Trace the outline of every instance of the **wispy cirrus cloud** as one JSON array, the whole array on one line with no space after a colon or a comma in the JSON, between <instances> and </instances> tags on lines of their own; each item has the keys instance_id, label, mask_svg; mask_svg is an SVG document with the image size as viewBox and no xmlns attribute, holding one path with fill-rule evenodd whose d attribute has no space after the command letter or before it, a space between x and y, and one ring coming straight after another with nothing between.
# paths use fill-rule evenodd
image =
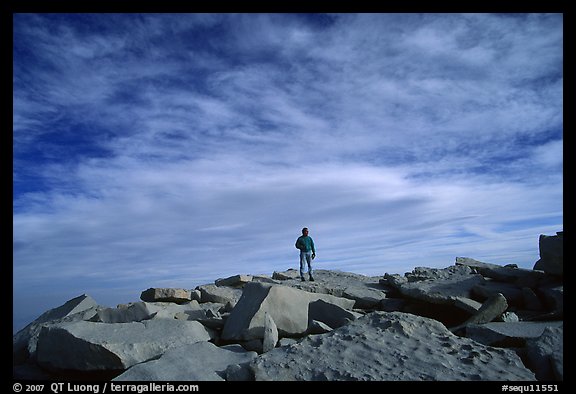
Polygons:
<instances>
[{"instance_id":1,"label":"wispy cirrus cloud","mask_svg":"<svg viewBox=\"0 0 576 394\"><path fill-rule=\"evenodd\" d=\"M263 14L69 14L17 14L14 18L14 294L19 295L32 283L47 296L37 313L87 290L104 304L131 301L145 288L159 285L189 287L238 272L267 273L295 265L293 242L303 226L309 226L319 248L318 268L335 268L369 274L409 271L415 265L446 266L458 255L530 267L537 258L537 236L562 229L562 208L562 15L420 14L353 14L319 15ZM31 310L31 301L22 302L22 309Z\"/></svg>"}]
</instances>

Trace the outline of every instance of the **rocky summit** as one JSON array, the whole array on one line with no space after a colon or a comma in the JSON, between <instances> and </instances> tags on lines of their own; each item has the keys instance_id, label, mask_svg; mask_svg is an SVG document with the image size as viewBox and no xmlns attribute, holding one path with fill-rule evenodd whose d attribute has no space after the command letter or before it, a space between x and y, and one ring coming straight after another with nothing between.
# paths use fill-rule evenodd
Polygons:
<instances>
[{"instance_id":1,"label":"rocky summit","mask_svg":"<svg viewBox=\"0 0 576 394\"><path fill-rule=\"evenodd\" d=\"M81 295L44 314L13 336L13 376L17 379L91 379L125 381L165 381L174 380L205 381L324 381L328 380L377 381L559 381L563 380L563 235L562 231L553 236L540 236L540 258L532 269L522 269L513 264L502 265L483 262L468 257L457 257L452 265L444 268L417 267L403 275L384 273L380 276L367 276L341 271L316 269L313 281L301 281L297 270L290 269L267 276L241 273L190 289L170 288L152 288L143 290L139 301L110 308L100 305L88 295Z\"/></svg>"}]
</instances>

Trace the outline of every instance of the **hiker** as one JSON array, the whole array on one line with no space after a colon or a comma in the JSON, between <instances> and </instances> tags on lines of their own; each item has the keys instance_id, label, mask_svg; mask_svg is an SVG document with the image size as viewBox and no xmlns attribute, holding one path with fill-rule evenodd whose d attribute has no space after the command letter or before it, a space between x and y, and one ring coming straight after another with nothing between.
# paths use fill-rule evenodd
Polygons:
<instances>
[{"instance_id":1,"label":"hiker","mask_svg":"<svg viewBox=\"0 0 576 394\"><path fill-rule=\"evenodd\" d=\"M312 274L312 261L316 256L314 244L313 239L307 234L309 233L308 228L302 228L302 235L296 240L295 247L300 250L300 275L301 281L305 281L304 274L305 265L307 262L309 277L310 281L314 281Z\"/></svg>"}]
</instances>

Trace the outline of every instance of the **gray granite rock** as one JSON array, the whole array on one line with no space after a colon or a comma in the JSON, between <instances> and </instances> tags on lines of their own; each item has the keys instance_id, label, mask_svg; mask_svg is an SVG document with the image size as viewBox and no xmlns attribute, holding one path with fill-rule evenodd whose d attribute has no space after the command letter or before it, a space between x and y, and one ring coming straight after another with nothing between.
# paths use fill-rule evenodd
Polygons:
<instances>
[{"instance_id":1,"label":"gray granite rock","mask_svg":"<svg viewBox=\"0 0 576 394\"><path fill-rule=\"evenodd\" d=\"M415 267L411 272L404 273L409 283L410 282L414 282L434 280L454 279L455 277L468 276L475 272L470 267L458 265L454 265L444 268Z\"/></svg>"},{"instance_id":2,"label":"gray granite rock","mask_svg":"<svg viewBox=\"0 0 576 394\"><path fill-rule=\"evenodd\" d=\"M207 341L211 339L209 331L199 322L164 319L155 319L138 322L109 324L103 323L80 321L61 324L43 328L38 341L37 352L38 363L42 366L51 369L58 369L82 371L115 370L125 369L135 364L155 358L171 348L202 341Z\"/></svg>"},{"instance_id":3,"label":"gray granite rock","mask_svg":"<svg viewBox=\"0 0 576 394\"><path fill-rule=\"evenodd\" d=\"M493 322L482 324L471 324L466 327L466 337L470 338L480 343L491 346L508 347L524 347L527 339L539 337L547 327L558 327L563 325L563 321L527 322L522 322Z\"/></svg>"},{"instance_id":4,"label":"gray granite rock","mask_svg":"<svg viewBox=\"0 0 576 394\"><path fill-rule=\"evenodd\" d=\"M347 286L342 293L342 297L354 300L355 301L354 308L361 309L373 309L378 307L382 299L386 298L386 293L380 290L368 287L360 286Z\"/></svg>"},{"instance_id":5,"label":"gray granite rock","mask_svg":"<svg viewBox=\"0 0 576 394\"><path fill-rule=\"evenodd\" d=\"M380 301L379 310L386 311L386 312L403 311L403 309L406 303L406 300L398 298L385 298Z\"/></svg>"},{"instance_id":6,"label":"gray granite rock","mask_svg":"<svg viewBox=\"0 0 576 394\"><path fill-rule=\"evenodd\" d=\"M114 381L225 381L227 368L231 365L235 365L248 362L257 356L255 352L247 352L238 345L218 347L208 342L199 342L177 347L168 350L157 359L142 363L134 366L115 378Z\"/></svg>"},{"instance_id":7,"label":"gray granite rock","mask_svg":"<svg viewBox=\"0 0 576 394\"><path fill-rule=\"evenodd\" d=\"M465 297L455 297L454 300L454 306L458 307L458 308L467 312L473 315L474 314L481 308L482 305L483 304L475 300Z\"/></svg>"},{"instance_id":8,"label":"gray granite rock","mask_svg":"<svg viewBox=\"0 0 576 394\"><path fill-rule=\"evenodd\" d=\"M14 361L30 363L14 367L15 376L37 376L38 366L51 371L118 371L129 368L120 379L167 380L523 380L536 378L517 360L516 352L521 355L541 380L563 380L562 336L556 327L562 327L563 297L562 277L541 271L520 269L513 265L501 266L458 257L456 265L444 268L417 267L403 275L366 276L342 271L315 270L315 282L301 282L297 269L274 273L274 279L260 275L237 275L215 281L216 285L203 285L189 292L191 297L179 298L173 289L156 289L149 299L165 299L161 302L135 302L113 308L101 307L87 297L79 297L45 314L14 337ZM222 358L219 352L204 345L209 339L219 345L234 342L261 355L248 359L231 359L230 363L214 369L198 367L196 358L201 357L207 366L217 362L209 357ZM180 349L190 349L193 344L196 355L180 353ZM169 364L184 364L189 370L178 370ZM391 311L369 313L375 309ZM455 337L446 327L459 334Z\"/></svg>"},{"instance_id":9,"label":"gray granite rock","mask_svg":"<svg viewBox=\"0 0 576 394\"><path fill-rule=\"evenodd\" d=\"M309 325L306 333L309 334L323 334L332 331L332 328L324 323L320 321L312 320Z\"/></svg>"},{"instance_id":10,"label":"gray granite rock","mask_svg":"<svg viewBox=\"0 0 576 394\"><path fill-rule=\"evenodd\" d=\"M116 323L137 322L151 318L153 313L148 309L146 303L142 302L137 302L123 307L115 308L107 308L99 310L93 321L107 323Z\"/></svg>"},{"instance_id":11,"label":"gray granite rock","mask_svg":"<svg viewBox=\"0 0 576 394\"><path fill-rule=\"evenodd\" d=\"M525 367L516 353L510 350L487 347L472 340L455 336L440 323L434 320L399 312L373 312L326 334L309 336L300 343L277 348L254 359L250 364L256 380L301 380L305 381L322 380L354 380L371 381L394 380L488 380L507 381L535 380L534 374Z\"/></svg>"},{"instance_id":12,"label":"gray granite rock","mask_svg":"<svg viewBox=\"0 0 576 394\"><path fill-rule=\"evenodd\" d=\"M37 344L42 327L47 326L56 325L61 323L82 320L88 320L94 318L98 311L104 307L98 305L94 299L87 294L83 294L68 301L57 308L51 309L44 313L13 336L13 359L15 363L21 363L29 359L35 360Z\"/></svg>"},{"instance_id":13,"label":"gray granite rock","mask_svg":"<svg viewBox=\"0 0 576 394\"><path fill-rule=\"evenodd\" d=\"M147 308L152 314L152 319L158 319L162 318L171 319L198 320L197 319L205 316L204 310L196 300L193 300L189 302L179 304L168 302L163 302L145 303Z\"/></svg>"},{"instance_id":14,"label":"gray granite rock","mask_svg":"<svg viewBox=\"0 0 576 394\"><path fill-rule=\"evenodd\" d=\"M276 325L269 312L265 312L265 319L263 341L262 348L262 352L267 352L273 349L276 345L278 341L279 337L278 330Z\"/></svg>"},{"instance_id":15,"label":"gray granite rock","mask_svg":"<svg viewBox=\"0 0 576 394\"><path fill-rule=\"evenodd\" d=\"M552 311L558 316L563 317L563 285L553 287L549 287L540 289L544 303L545 303L547 308Z\"/></svg>"},{"instance_id":16,"label":"gray granite rock","mask_svg":"<svg viewBox=\"0 0 576 394\"><path fill-rule=\"evenodd\" d=\"M363 315L362 314L352 311L346 309L327 300L319 299L308 303L308 316L309 326L312 319L326 324L332 328L337 328L354 320Z\"/></svg>"},{"instance_id":17,"label":"gray granite rock","mask_svg":"<svg viewBox=\"0 0 576 394\"><path fill-rule=\"evenodd\" d=\"M406 297L424 301L435 304L454 304L455 298L460 297L471 298L471 292L474 287L484 282L483 276L476 274L466 274L462 275L454 275L450 277L441 279L431 279L409 282L400 286L400 293Z\"/></svg>"},{"instance_id":18,"label":"gray granite rock","mask_svg":"<svg viewBox=\"0 0 576 394\"><path fill-rule=\"evenodd\" d=\"M239 274L226 278L222 278L215 280L215 285L220 287L221 286L226 286L238 288L242 287L247 283L252 281L253 275Z\"/></svg>"},{"instance_id":19,"label":"gray granite rock","mask_svg":"<svg viewBox=\"0 0 576 394\"><path fill-rule=\"evenodd\" d=\"M547 277L544 273L532 270L515 267L497 265L495 264L481 262L467 257L457 257L455 264L467 266L473 269L477 273L481 274L483 277L493 279L500 282L506 282L524 286L537 286L541 283L547 282Z\"/></svg>"},{"instance_id":20,"label":"gray granite rock","mask_svg":"<svg viewBox=\"0 0 576 394\"><path fill-rule=\"evenodd\" d=\"M315 281L300 281L298 270L288 270L284 272L275 272L273 278L287 278L282 281L283 285L292 287L309 292L327 294L350 299L356 301L355 308L373 308L377 307L380 301L386 297L386 290L384 286L380 284L381 276L374 277L336 270L326 270L318 269L314 271L314 277Z\"/></svg>"},{"instance_id":21,"label":"gray granite rock","mask_svg":"<svg viewBox=\"0 0 576 394\"><path fill-rule=\"evenodd\" d=\"M229 302L234 306L238 301L242 295L242 291L243 290L225 286L218 286L210 284L198 286L197 288L201 293L201 303L212 302L226 304Z\"/></svg>"},{"instance_id":22,"label":"gray granite rock","mask_svg":"<svg viewBox=\"0 0 576 394\"><path fill-rule=\"evenodd\" d=\"M507 310L508 306L506 299L502 294L498 293L493 296L487 299L473 316L468 319L464 324L479 324L486 323L490 322L498 317Z\"/></svg>"},{"instance_id":23,"label":"gray granite rock","mask_svg":"<svg viewBox=\"0 0 576 394\"><path fill-rule=\"evenodd\" d=\"M293 279L299 279L299 271L295 269L289 269L289 270L282 272L273 271L272 279L281 281Z\"/></svg>"},{"instance_id":24,"label":"gray granite rock","mask_svg":"<svg viewBox=\"0 0 576 394\"><path fill-rule=\"evenodd\" d=\"M526 341L526 352L529 366L535 373L539 381L563 381L563 326L557 327L546 327L542 335L536 338L531 338Z\"/></svg>"},{"instance_id":25,"label":"gray granite rock","mask_svg":"<svg viewBox=\"0 0 576 394\"><path fill-rule=\"evenodd\" d=\"M278 329L280 336L290 336L301 335L307 331L309 319L321 320L309 315L309 304L314 301L321 300L348 309L352 308L354 301L325 294L312 293L281 285L272 285L255 282L246 284L242 296L226 321L222 334L222 340L248 340L258 338L263 338L265 319L265 313L268 312L273 319Z\"/></svg>"},{"instance_id":26,"label":"gray granite rock","mask_svg":"<svg viewBox=\"0 0 576 394\"><path fill-rule=\"evenodd\" d=\"M248 363L243 363L241 364L232 364L227 367L225 371L225 377L226 381L254 381L253 371L249 368Z\"/></svg>"},{"instance_id":27,"label":"gray granite rock","mask_svg":"<svg viewBox=\"0 0 576 394\"><path fill-rule=\"evenodd\" d=\"M516 322L520 321L518 316L516 313L512 312L504 312L496 319L495 320L495 321L508 322Z\"/></svg>"},{"instance_id":28,"label":"gray granite rock","mask_svg":"<svg viewBox=\"0 0 576 394\"><path fill-rule=\"evenodd\" d=\"M190 291L185 289L177 288L149 288L141 293L140 300L147 302L173 302L177 303L188 302L192 300Z\"/></svg>"}]
</instances>

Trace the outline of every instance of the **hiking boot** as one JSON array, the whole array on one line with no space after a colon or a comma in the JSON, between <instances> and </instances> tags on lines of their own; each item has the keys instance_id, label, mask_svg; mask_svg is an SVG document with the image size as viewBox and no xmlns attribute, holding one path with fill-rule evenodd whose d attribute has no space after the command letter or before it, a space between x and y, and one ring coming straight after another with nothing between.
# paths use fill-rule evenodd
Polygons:
<instances>
[{"instance_id":1,"label":"hiking boot","mask_svg":"<svg viewBox=\"0 0 576 394\"><path fill-rule=\"evenodd\" d=\"M302 275L301 277L301 281L304 282L305 282L305 279Z\"/></svg>"},{"instance_id":2,"label":"hiking boot","mask_svg":"<svg viewBox=\"0 0 576 394\"><path fill-rule=\"evenodd\" d=\"M314 279L312 275L309 276L310 281L314 281Z\"/></svg>"}]
</instances>

